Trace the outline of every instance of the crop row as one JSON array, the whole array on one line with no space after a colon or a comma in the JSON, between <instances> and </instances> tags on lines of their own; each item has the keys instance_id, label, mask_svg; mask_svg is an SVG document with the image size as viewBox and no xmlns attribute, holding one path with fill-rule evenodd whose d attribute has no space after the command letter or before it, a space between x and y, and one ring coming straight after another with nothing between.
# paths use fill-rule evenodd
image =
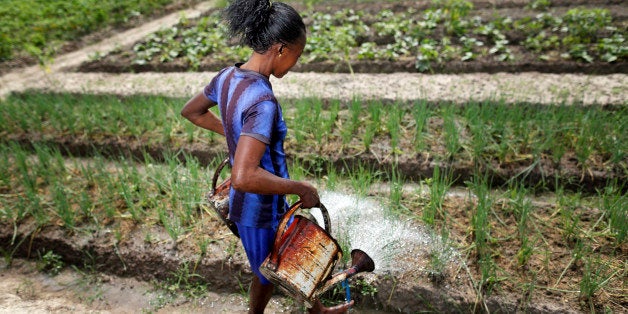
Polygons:
<instances>
[{"instance_id":1,"label":"crop row","mask_svg":"<svg viewBox=\"0 0 628 314\"><path fill-rule=\"evenodd\" d=\"M117 26L144 15L148 15L172 3L174 0L157 0L141 1L137 0L123 1L108 0L60 1L38 1L4 0L0 8L0 61L11 60L14 56L26 53L38 58L43 62L55 55L56 51L65 42L75 40L85 35L109 26Z\"/></svg>"},{"instance_id":2,"label":"crop row","mask_svg":"<svg viewBox=\"0 0 628 314\"><path fill-rule=\"evenodd\" d=\"M293 179L317 180L317 186L328 191L352 192L362 197L373 194L373 187L384 179L389 182L390 190L377 193L389 217L410 218L424 223L461 251L466 252L469 265L474 265L476 276L472 279L478 294L488 296L510 282L516 283L518 292L529 293L534 289L545 291L576 291L581 299L592 306L596 304L596 296L601 294L620 295L626 266L621 250L628 235L628 223L625 211L628 199L618 184L611 184L588 197L558 189L555 198L555 208L533 201L533 191L515 183L503 191L492 191L486 177L479 173L467 185L470 197L462 203L448 193L452 182L449 174L436 168L431 178L422 182L409 193L404 191L404 180L400 173L387 178L366 168L340 173L331 169L325 177L311 177L308 168L296 162L289 165ZM143 161L98 156L89 159L66 156L58 148L34 143L33 147L23 147L12 142L1 142L0 147L0 222L17 230L25 225L38 230L54 226L69 234L99 234L106 229L110 234L112 246L119 245L127 239L128 226L156 226L167 233L174 248L183 240L204 255L207 245L217 237L196 230L210 219L202 197L208 190L212 174L193 157L168 155L159 163L146 154ZM434 281L446 274L447 257L432 251L432 257L426 270ZM23 244L21 238L16 238L1 249L8 260L14 251ZM147 245L164 239L146 227L143 240ZM565 271L578 270L578 282L563 281ZM558 264L551 256L566 254L574 257L567 264ZM515 252L504 251L504 244L517 243ZM339 238L340 242L352 247L347 238ZM221 160L218 156L210 165L211 169ZM514 266L518 271L510 273L506 268ZM558 242L563 243L560 248L553 246ZM457 211L469 212L461 216ZM543 280L531 279L540 276Z\"/></svg>"},{"instance_id":3,"label":"crop row","mask_svg":"<svg viewBox=\"0 0 628 314\"><path fill-rule=\"evenodd\" d=\"M387 160L427 153L434 160L447 161L456 160L459 164L504 166L521 164L534 168L543 159L558 165L567 158L575 161L583 175L591 171L607 172L626 178L628 134L624 131L628 125L628 109L624 106L612 109L591 106L561 105L502 104L498 101L472 102L461 105L442 103L438 105L424 101L409 103L386 103L379 101L362 101L356 98L351 101L300 99L283 101L284 115L290 130L286 145L291 151L315 155L319 158L349 155L372 154ZM12 135L25 136L37 135L46 138L80 138L90 142L119 138L151 145L179 146L184 144L205 143L214 147L222 147L224 141L213 133L201 130L180 117L179 112L186 99L140 96L123 98L107 96L27 93L9 96L0 107L0 133L4 137Z\"/></svg>"},{"instance_id":4,"label":"crop row","mask_svg":"<svg viewBox=\"0 0 628 314\"><path fill-rule=\"evenodd\" d=\"M374 13L363 10L344 9L332 12L306 11L303 15L308 24L308 41L301 62L305 64L326 61L351 63L362 60L373 61L414 60L417 71L429 71L437 64L452 60L467 61L479 59L503 62L516 61L530 54L538 61L572 60L582 62L602 61L608 63L626 61L628 57L627 32L621 22L614 21L608 9L576 7L560 15L548 10L540 11L529 8L529 16L516 18L494 15L488 20L476 15L472 16L473 3L461 0L435 1L430 8L420 11L410 7L404 12L395 12L389 9ZM179 25L156 32L134 46L131 53L134 64L144 64L155 61L165 63L183 59L194 70L206 56L215 61L240 61L251 52L228 39L225 27L217 11L195 21L183 19Z\"/></svg>"}]
</instances>

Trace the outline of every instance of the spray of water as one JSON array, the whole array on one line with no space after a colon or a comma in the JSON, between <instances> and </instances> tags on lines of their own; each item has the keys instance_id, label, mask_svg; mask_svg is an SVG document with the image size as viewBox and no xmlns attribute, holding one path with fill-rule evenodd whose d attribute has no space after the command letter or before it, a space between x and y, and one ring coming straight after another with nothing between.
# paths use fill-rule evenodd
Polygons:
<instances>
[{"instance_id":1,"label":"spray of water","mask_svg":"<svg viewBox=\"0 0 628 314\"><path fill-rule=\"evenodd\" d=\"M430 257L436 252L442 256L451 256L450 250L444 245L439 237L434 235L425 228L415 222L401 220L386 213L385 208L375 200L334 192L323 192L320 199L329 212L332 226L332 236L341 243L345 243L352 249L360 249L367 253L375 262L375 272L382 273L403 269L408 266L408 261L412 261L414 265L426 264ZM322 222L322 215L317 210L311 212L318 222ZM415 263L422 259L425 263Z\"/></svg>"}]
</instances>

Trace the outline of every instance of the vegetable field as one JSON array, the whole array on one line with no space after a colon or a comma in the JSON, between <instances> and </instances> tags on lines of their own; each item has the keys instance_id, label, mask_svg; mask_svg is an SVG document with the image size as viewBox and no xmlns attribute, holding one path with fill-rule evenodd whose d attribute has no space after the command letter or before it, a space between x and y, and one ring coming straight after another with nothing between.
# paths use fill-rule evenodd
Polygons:
<instances>
[{"instance_id":1,"label":"vegetable field","mask_svg":"<svg viewBox=\"0 0 628 314\"><path fill-rule=\"evenodd\" d=\"M619 4L599 7L590 2L586 5L575 5L568 2L553 4L548 1L532 1L526 4L499 3L487 8L486 4L460 0L437 1L375 2L356 4L350 1L326 2L305 6L303 15L308 25L308 43L297 71L361 72L377 73L403 71L430 73L493 72L537 71L559 73L567 72L606 73L626 72L628 27L626 21L628 10ZM111 54L94 56L94 60L82 66L82 71L156 71L216 70L240 60L249 53L248 49L228 39L217 10L197 20L182 20L179 25L163 29L131 47L123 47Z\"/></svg>"},{"instance_id":2,"label":"vegetable field","mask_svg":"<svg viewBox=\"0 0 628 314\"><path fill-rule=\"evenodd\" d=\"M440 251L427 244L414 255L397 257L406 267L361 275L351 285L357 313L479 312L588 313L622 313L628 311L628 132L628 93L614 89L616 95L624 95L623 103L583 105L562 100L547 104L511 101L503 97L455 102L422 99L406 100L290 96L280 99L289 132L286 143L291 177L310 181L323 192L336 192L378 202L391 220L421 228L449 248ZM89 275L90 285L98 286L103 275L117 275L149 281L160 294L159 302L136 311L154 312L194 302L202 313L212 292L245 295L251 272L238 242L204 202L214 169L227 153L223 138L194 126L178 115L188 97L55 92L51 77L49 89L14 92L0 101L0 250L4 258L0 273L23 257L35 261L38 271L52 278L69 267ZM306 0L290 1L302 11L308 26L308 45L295 71L366 73L410 72L419 75L532 71L587 75L592 82L600 75L626 73L627 8L619 1L503 1L495 4L485 1L394 1ZM176 26L161 29L131 45L91 54L88 61L62 71L101 75L114 82L118 73L155 72L167 82L171 71L213 71L246 58L250 51L226 39L215 8L194 19L182 17ZM64 36L45 34L40 36L65 47L82 46L90 40L61 26ZM21 71L15 60L30 52L20 43L2 62L2 71ZM117 27L120 18L98 18L101 9L84 12L82 21L102 20L104 27ZM164 1L141 3L165 11L197 2ZM327 304L338 304L345 296L339 289L323 296ZM130 1L127 8L112 9L123 17L140 10L140 5ZM286 311L302 311L294 301L279 294ZM68 25L76 20L51 15L49 25ZM61 51L57 51L40 60L44 69ZM343 246L352 247L341 233L336 235ZM57 9L71 5L37 3ZM98 38L108 31L85 32ZM27 23L17 14L14 23Z\"/></svg>"}]
</instances>

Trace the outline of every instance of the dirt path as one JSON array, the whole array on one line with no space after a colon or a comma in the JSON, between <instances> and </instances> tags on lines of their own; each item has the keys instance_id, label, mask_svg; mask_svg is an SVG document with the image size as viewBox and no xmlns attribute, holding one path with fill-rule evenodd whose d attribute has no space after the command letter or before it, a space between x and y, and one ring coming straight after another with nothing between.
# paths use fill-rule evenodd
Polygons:
<instances>
[{"instance_id":1,"label":"dirt path","mask_svg":"<svg viewBox=\"0 0 628 314\"><path fill-rule=\"evenodd\" d=\"M77 313L206 313L247 313L247 300L243 294L206 292L201 298L190 301L182 297L176 297L156 288L152 284L134 279L101 274L80 272L68 267L56 276L51 276L37 270L36 263L16 258L10 268L0 262L0 314ZM270 312L289 312L297 309L284 297L274 297L268 308Z\"/></svg>"}]
</instances>

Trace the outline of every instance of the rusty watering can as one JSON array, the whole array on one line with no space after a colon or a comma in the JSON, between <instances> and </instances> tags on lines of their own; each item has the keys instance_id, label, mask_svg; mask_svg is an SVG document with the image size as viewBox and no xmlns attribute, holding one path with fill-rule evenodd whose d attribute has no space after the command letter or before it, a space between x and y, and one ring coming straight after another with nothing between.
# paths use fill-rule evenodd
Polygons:
<instances>
[{"instance_id":1,"label":"rusty watering can","mask_svg":"<svg viewBox=\"0 0 628 314\"><path fill-rule=\"evenodd\" d=\"M329 278L337 262L342 256L342 250L336 240L330 235L331 231L330 219L326 208L322 204L318 205L323 215L325 229L321 228L318 224L302 215L295 215L292 223L286 228L288 222L293 215L301 206L301 202L297 202L288 210L278 227L273 249L260 267L260 271L265 277L276 285L287 294L311 307L318 296L331 288L338 283L361 271L373 271L374 267L373 261L368 255L353 253L360 250L352 251L352 267Z\"/></svg>"},{"instance_id":2,"label":"rusty watering can","mask_svg":"<svg viewBox=\"0 0 628 314\"><path fill-rule=\"evenodd\" d=\"M223 221L235 236L239 237L239 233L236 224L228 218L229 212L229 195L231 183L230 177L223 181L220 185L216 186L220 174L225 166L230 163L227 157L218 166L213 176L212 185L210 192L208 192L206 196L210 206L217 214L219 218Z\"/></svg>"}]
</instances>

